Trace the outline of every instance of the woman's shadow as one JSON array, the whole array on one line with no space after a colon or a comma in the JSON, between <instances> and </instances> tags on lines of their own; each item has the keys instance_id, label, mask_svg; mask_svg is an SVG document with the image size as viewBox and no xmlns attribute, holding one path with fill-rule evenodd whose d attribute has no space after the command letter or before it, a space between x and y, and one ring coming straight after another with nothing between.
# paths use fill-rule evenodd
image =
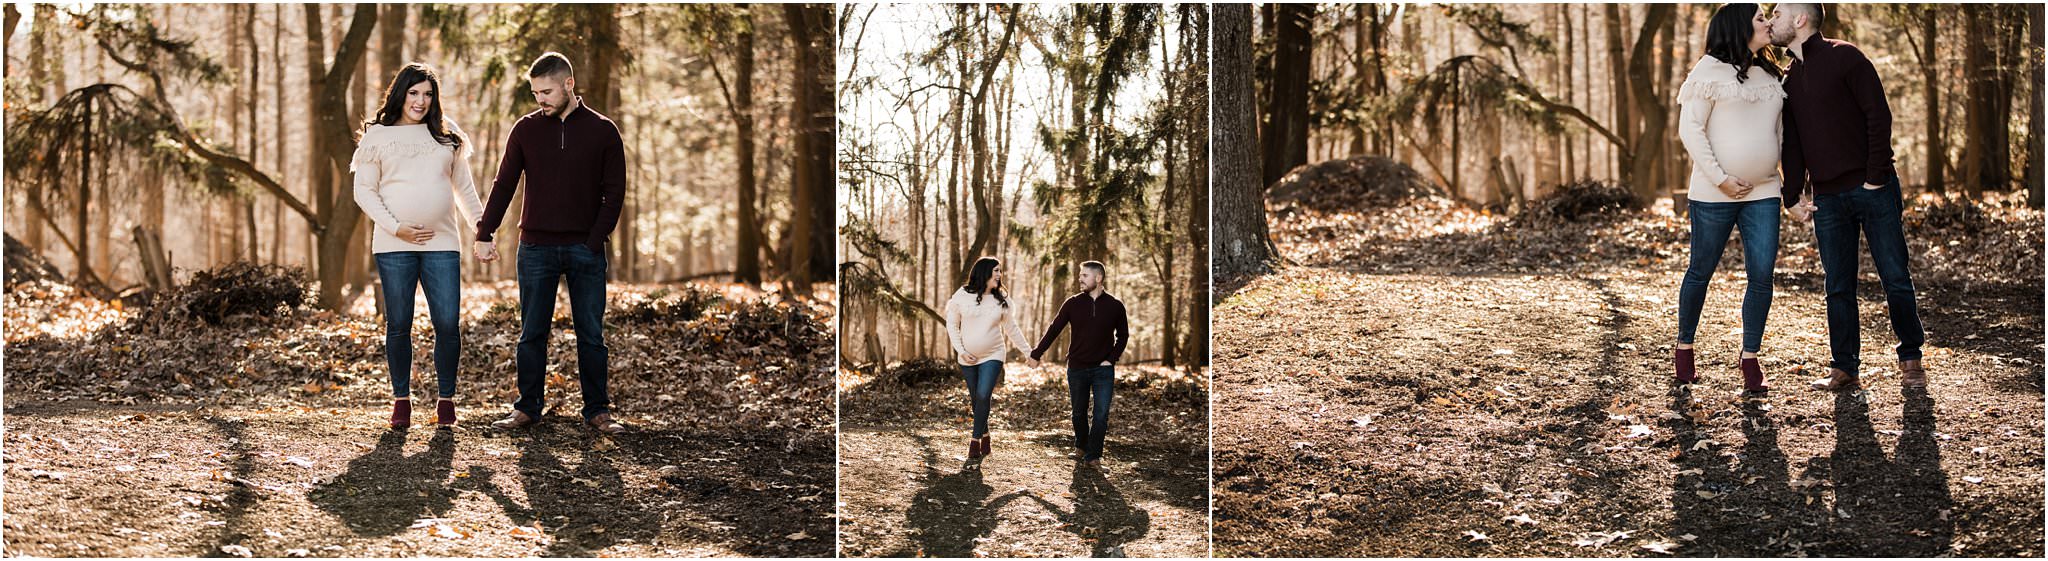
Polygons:
<instances>
[{"instance_id":1,"label":"woman's shadow","mask_svg":"<svg viewBox=\"0 0 2048 561\"><path fill-rule=\"evenodd\" d=\"M317 484L308 494L308 499L320 508L337 516L357 535L388 536L407 529L419 518L440 516L450 510L455 494L447 485L453 459L455 443L452 431L436 430L425 451L407 457L403 451L407 433L402 430L388 430L380 436L373 450L348 462L346 470L329 481Z\"/></svg>"},{"instance_id":2,"label":"woman's shadow","mask_svg":"<svg viewBox=\"0 0 2048 561\"><path fill-rule=\"evenodd\" d=\"M1069 489L1073 496L1073 511L1063 511L1058 506L1035 495L1031 497L1048 510L1056 514L1063 523L1063 527L1090 544L1092 557L1126 557L1123 546L1141 538L1149 532L1150 516L1145 510L1133 507L1121 492L1096 468L1076 464Z\"/></svg>"},{"instance_id":3,"label":"woman's shadow","mask_svg":"<svg viewBox=\"0 0 2048 561\"><path fill-rule=\"evenodd\" d=\"M914 495L905 516L910 527L909 538L917 550L891 553L888 557L947 557L954 558L975 557L974 546L977 540L990 534L1000 522L997 515L1005 504L1023 495L1017 492L992 498L993 488L984 481L979 460L969 460L953 473L943 474L936 469L939 459L926 438L919 436L918 440L924 456L923 466L925 486Z\"/></svg>"}]
</instances>

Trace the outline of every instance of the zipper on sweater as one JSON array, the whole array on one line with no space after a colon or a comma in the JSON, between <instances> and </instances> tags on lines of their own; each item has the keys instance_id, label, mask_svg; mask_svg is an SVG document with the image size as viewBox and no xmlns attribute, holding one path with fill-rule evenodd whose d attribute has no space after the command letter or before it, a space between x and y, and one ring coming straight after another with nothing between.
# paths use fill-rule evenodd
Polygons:
<instances>
[{"instance_id":1,"label":"zipper on sweater","mask_svg":"<svg viewBox=\"0 0 2048 561\"><path fill-rule=\"evenodd\" d=\"M558 130L560 136L558 149L566 150L566 122L563 122Z\"/></svg>"}]
</instances>

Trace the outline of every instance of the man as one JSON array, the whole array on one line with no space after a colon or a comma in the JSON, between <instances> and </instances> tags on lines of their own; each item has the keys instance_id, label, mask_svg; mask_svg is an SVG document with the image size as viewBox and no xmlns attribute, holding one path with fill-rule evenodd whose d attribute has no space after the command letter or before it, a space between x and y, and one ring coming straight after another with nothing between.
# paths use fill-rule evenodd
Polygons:
<instances>
[{"instance_id":1,"label":"man","mask_svg":"<svg viewBox=\"0 0 2048 561\"><path fill-rule=\"evenodd\" d=\"M1854 44L1825 38L1819 28L1825 14L1820 4L1778 4L1769 25L1772 43L1789 49L1793 59L1784 82L1787 97L1784 114L1784 202L1798 218L1814 224L1817 245L1825 273L1826 310L1832 360L1828 375L1812 384L1817 389L1837 392L1859 388L1860 338L1856 295L1860 233L1867 243L1886 296L1891 324L1896 336L1902 388L1913 390L1924 389L1928 380L1921 361L1924 332L1919 319L1902 224L1901 184L1893 164L1890 109L1874 65ZM1801 202L1801 191L1811 184L1811 200Z\"/></svg>"},{"instance_id":2,"label":"man","mask_svg":"<svg viewBox=\"0 0 2048 561\"><path fill-rule=\"evenodd\" d=\"M1114 365L1121 357L1129 337L1128 322L1124 304L1104 291L1105 266L1097 260L1081 263L1078 281L1081 292L1066 299L1044 336L1030 354L1034 363L1041 358L1067 325L1074 326L1067 348L1067 377L1073 409L1072 420L1077 453L1087 466L1098 466L1102 455L1113 391ZM1092 419L1090 413L1091 401L1093 406Z\"/></svg>"},{"instance_id":3,"label":"man","mask_svg":"<svg viewBox=\"0 0 2048 561\"><path fill-rule=\"evenodd\" d=\"M602 434L615 434L625 429L612 419L607 388L608 363L602 328L608 266L605 245L620 216L625 190L624 146L617 126L576 97L573 69L565 56L551 51L536 59L526 76L540 109L521 118L510 131L501 165L478 227L474 250L480 261L491 262L499 257L493 239L523 175L526 179L517 262L522 328L516 355L519 398L511 415L492 424L499 428L526 428L539 422L543 413L548 341L558 284L566 278L574 330L585 423Z\"/></svg>"}]
</instances>

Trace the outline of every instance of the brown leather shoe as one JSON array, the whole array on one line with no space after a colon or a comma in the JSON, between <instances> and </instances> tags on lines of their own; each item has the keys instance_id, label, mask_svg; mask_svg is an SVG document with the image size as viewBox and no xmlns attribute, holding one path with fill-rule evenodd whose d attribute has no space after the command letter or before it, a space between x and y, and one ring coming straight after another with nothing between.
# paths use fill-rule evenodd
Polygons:
<instances>
[{"instance_id":1,"label":"brown leather shoe","mask_svg":"<svg viewBox=\"0 0 2048 561\"><path fill-rule=\"evenodd\" d=\"M491 427L502 429L521 429L530 427L538 424L540 420L520 411L515 410L505 418L492 423Z\"/></svg>"},{"instance_id":2,"label":"brown leather shoe","mask_svg":"<svg viewBox=\"0 0 2048 561\"><path fill-rule=\"evenodd\" d=\"M1860 381L1858 377L1837 368L1830 367L1828 376L1811 382L1811 387L1816 390L1834 392L1850 391L1860 388Z\"/></svg>"},{"instance_id":3,"label":"brown leather shoe","mask_svg":"<svg viewBox=\"0 0 2048 561\"><path fill-rule=\"evenodd\" d=\"M401 429L408 428L411 423L410 419L411 413L411 400L408 398L394 398L392 417L390 419L390 426L395 429Z\"/></svg>"},{"instance_id":4,"label":"brown leather shoe","mask_svg":"<svg viewBox=\"0 0 2048 561\"><path fill-rule=\"evenodd\" d=\"M1902 387L1908 389L1925 389L1927 385L1926 373L1921 360L1901 360L1899 367L1902 375L1901 382Z\"/></svg>"},{"instance_id":5,"label":"brown leather shoe","mask_svg":"<svg viewBox=\"0 0 2048 561\"><path fill-rule=\"evenodd\" d=\"M451 427L455 425L457 420L454 403L451 398L441 398L437 400L436 409L436 423L443 427Z\"/></svg>"},{"instance_id":6,"label":"brown leather shoe","mask_svg":"<svg viewBox=\"0 0 2048 561\"><path fill-rule=\"evenodd\" d=\"M613 420L611 414L607 413L603 413L586 420L586 424L599 433L606 435L618 434L626 431L625 427Z\"/></svg>"}]
</instances>

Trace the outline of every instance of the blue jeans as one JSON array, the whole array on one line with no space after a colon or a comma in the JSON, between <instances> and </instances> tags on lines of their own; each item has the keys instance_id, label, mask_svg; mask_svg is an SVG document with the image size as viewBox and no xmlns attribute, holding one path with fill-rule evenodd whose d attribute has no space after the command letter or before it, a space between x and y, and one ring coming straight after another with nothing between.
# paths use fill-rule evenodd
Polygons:
<instances>
[{"instance_id":1,"label":"blue jeans","mask_svg":"<svg viewBox=\"0 0 2048 561\"><path fill-rule=\"evenodd\" d=\"M1860 328L1857 305L1858 266L1861 252L1858 234L1869 244L1870 254L1885 294L1892 328L1899 342L1896 351L1900 360L1921 360L1924 331L1918 316L1915 290L1908 270L1909 258L1902 225L1902 197L1899 179L1895 175L1879 190L1856 188L1844 193L1815 195L1816 211L1814 215L1816 241L1825 272L1825 295L1832 367L1857 375L1860 364Z\"/></svg>"},{"instance_id":2,"label":"blue jeans","mask_svg":"<svg viewBox=\"0 0 2048 561\"><path fill-rule=\"evenodd\" d=\"M376 253L375 259L382 288L386 324L385 349L394 397L409 397L413 360L412 330L416 288L424 290L434 337L433 357L439 397L451 398L455 395L461 343L459 323L460 301L460 253L455 251L406 252Z\"/></svg>"},{"instance_id":3,"label":"blue jeans","mask_svg":"<svg viewBox=\"0 0 2048 561\"><path fill-rule=\"evenodd\" d=\"M1113 394L1114 366L1068 366L1067 377L1072 405L1072 421L1076 447L1082 450L1086 460L1098 460L1102 455ZM1091 400L1093 405L1091 414Z\"/></svg>"},{"instance_id":4,"label":"blue jeans","mask_svg":"<svg viewBox=\"0 0 2048 561\"><path fill-rule=\"evenodd\" d=\"M516 352L517 382L520 396L514 408L538 419L543 412L547 361L547 348L558 285L566 276L572 323L577 342L578 373L583 401L582 415L586 420L609 412L607 348L603 338L603 319L608 265L606 256L581 244L548 246L520 243L518 252L517 272L521 303L522 329Z\"/></svg>"},{"instance_id":5,"label":"blue jeans","mask_svg":"<svg viewBox=\"0 0 2048 561\"><path fill-rule=\"evenodd\" d=\"M1778 198L1742 202L1712 202L1690 201L1688 214L1691 226L1690 261L1682 279L1679 297L1679 325L1678 342L1689 345L1693 343L1710 282L1725 250L1731 231L1740 227L1747 284L1741 310L1743 327L1742 352L1758 353L1773 295L1773 275L1779 244L1782 200Z\"/></svg>"},{"instance_id":6,"label":"blue jeans","mask_svg":"<svg viewBox=\"0 0 2048 561\"><path fill-rule=\"evenodd\" d=\"M988 420L991 408L992 394L1001 379L1004 362L991 359L972 366L961 366L961 371L969 392L973 417L973 438L979 438L989 433Z\"/></svg>"}]
</instances>

